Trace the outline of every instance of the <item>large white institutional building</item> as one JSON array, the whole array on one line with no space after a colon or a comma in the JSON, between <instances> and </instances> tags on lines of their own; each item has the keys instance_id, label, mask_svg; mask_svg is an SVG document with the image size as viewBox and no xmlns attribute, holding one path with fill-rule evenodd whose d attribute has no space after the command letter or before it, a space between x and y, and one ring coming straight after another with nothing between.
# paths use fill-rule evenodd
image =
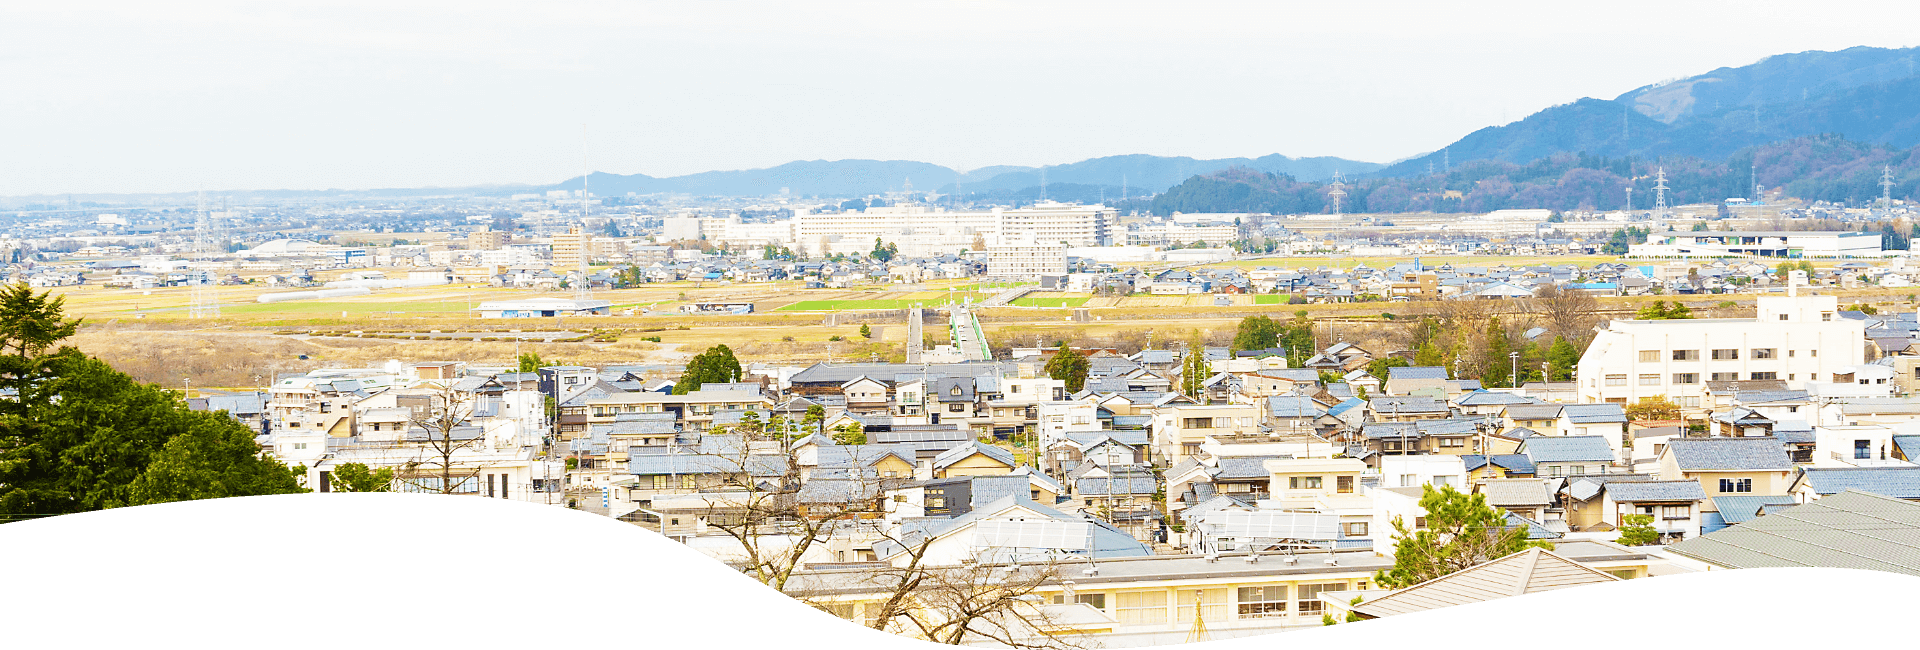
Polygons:
<instances>
[{"instance_id":1,"label":"large white institutional building","mask_svg":"<svg viewBox=\"0 0 1920 650\"><path fill-rule=\"evenodd\" d=\"M1833 296L1788 296L1759 296L1756 319L1613 320L1603 327L1582 357L1576 370L1581 403L1632 403L1649 396L1665 396L1684 407L1700 407L1708 381L1781 380L1791 387L1849 380L1857 366L1864 363L1864 322L1838 317L1838 299Z\"/></svg>"},{"instance_id":2,"label":"large white institutional building","mask_svg":"<svg viewBox=\"0 0 1920 650\"><path fill-rule=\"evenodd\" d=\"M816 257L837 254L863 253L872 250L876 239L899 246L901 255L916 257L955 253L978 244L988 247L1018 241L1081 247L1110 245L1118 217L1117 210L1105 206L1044 202L1026 208L955 211L920 205L869 208L863 211L816 213L798 211L792 219L763 224L713 223L697 230L693 223L672 223L679 228L667 234L669 239L703 237L744 247L772 244L789 246L795 253Z\"/></svg>"}]
</instances>

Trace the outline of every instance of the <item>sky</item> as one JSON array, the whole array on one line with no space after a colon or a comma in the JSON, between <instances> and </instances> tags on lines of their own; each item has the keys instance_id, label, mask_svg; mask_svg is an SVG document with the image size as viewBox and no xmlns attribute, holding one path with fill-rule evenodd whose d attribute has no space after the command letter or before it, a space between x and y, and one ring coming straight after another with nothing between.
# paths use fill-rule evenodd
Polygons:
<instances>
[{"instance_id":1,"label":"sky","mask_svg":"<svg viewBox=\"0 0 1920 650\"><path fill-rule=\"evenodd\" d=\"M1640 86L1789 52L1920 45L1920 2L1574 2L1052 2L792 1L608 2L180 2L163 3L17 2L0 5L0 196L256 189L352 189L558 182L583 170L670 176L711 170L763 168L798 159L913 159L965 170L991 165L1046 165L1131 153L1211 158L1281 154L1386 162L1435 150L1474 130L1586 96L1608 98Z\"/></svg>"}]
</instances>

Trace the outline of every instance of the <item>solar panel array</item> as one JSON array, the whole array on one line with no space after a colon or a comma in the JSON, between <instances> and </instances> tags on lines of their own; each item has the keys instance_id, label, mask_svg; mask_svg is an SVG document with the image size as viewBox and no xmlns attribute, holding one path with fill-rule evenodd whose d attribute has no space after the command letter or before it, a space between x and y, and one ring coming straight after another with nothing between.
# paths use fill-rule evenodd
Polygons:
<instances>
[{"instance_id":1,"label":"solar panel array","mask_svg":"<svg viewBox=\"0 0 1920 650\"><path fill-rule=\"evenodd\" d=\"M1091 549L1092 524L1087 522L1072 522L1053 520L987 520L976 523L975 532L975 547L1013 549L1017 548L1054 549L1069 551L1082 551Z\"/></svg>"},{"instance_id":2,"label":"solar panel array","mask_svg":"<svg viewBox=\"0 0 1920 650\"><path fill-rule=\"evenodd\" d=\"M1213 536L1222 538L1257 539L1330 540L1340 538L1339 515L1309 512L1221 510L1209 513L1200 519L1201 526Z\"/></svg>"}]
</instances>

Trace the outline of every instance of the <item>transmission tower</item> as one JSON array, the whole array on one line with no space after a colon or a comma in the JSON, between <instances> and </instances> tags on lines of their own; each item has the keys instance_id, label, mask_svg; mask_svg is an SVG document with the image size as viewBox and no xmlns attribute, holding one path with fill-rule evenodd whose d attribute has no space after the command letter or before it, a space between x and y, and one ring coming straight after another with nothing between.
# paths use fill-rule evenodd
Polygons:
<instances>
[{"instance_id":1,"label":"transmission tower","mask_svg":"<svg viewBox=\"0 0 1920 650\"><path fill-rule=\"evenodd\" d=\"M1335 170L1328 194L1332 204L1332 214L1337 217L1341 214L1341 202L1343 197L1347 194L1344 190L1345 185L1342 181L1340 173Z\"/></svg>"},{"instance_id":2,"label":"transmission tower","mask_svg":"<svg viewBox=\"0 0 1920 650\"><path fill-rule=\"evenodd\" d=\"M1880 183L1883 188L1882 206L1884 211L1891 212L1892 207L1891 196L1891 189L1894 184L1890 166L1883 166L1883 173Z\"/></svg>"},{"instance_id":3,"label":"transmission tower","mask_svg":"<svg viewBox=\"0 0 1920 650\"><path fill-rule=\"evenodd\" d=\"M582 158L583 162L582 193L582 225L577 236L580 279L574 288L575 300L581 302L592 298L588 273L591 236L586 228L591 208L589 187L590 165L588 157L586 125L583 124Z\"/></svg>"},{"instance_id":4,"label":"transmission tower","mask_svg":"<svg viewBox=\"0 0 1920 650\"><path fill-rule=\"evenodd\" d=\"M1665 183L1664 168L1658 166L1655 179L1656 183L1654 189L1657 193L1654 208L1656 219L1663 223L1668 220L1668 204L1664 193L1669 189Z\"/></svg>"},{"instance_id":5,"label":"transmission tower","mask_svg":"<svg viewBox=\"0 0 1920 650\"><path fill-rule=\"evenodd\" d=\"M211 272L204 268L205 263L212 257L213 233L210 216L206 208L203 191L197 197L194 243L189 258L187 278L191 293L190 317L195 319L219 316L219 308L216 281L210 279Z\"/></svg>"}]
</instances>

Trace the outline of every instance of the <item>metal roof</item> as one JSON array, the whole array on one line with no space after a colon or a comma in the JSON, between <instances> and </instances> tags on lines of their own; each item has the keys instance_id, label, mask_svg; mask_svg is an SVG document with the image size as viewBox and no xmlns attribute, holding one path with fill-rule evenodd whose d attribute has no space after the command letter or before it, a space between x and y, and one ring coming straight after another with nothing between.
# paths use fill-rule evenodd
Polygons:
<instances>
[{"instance_id":1,"label":"metal roof","mask_svg":"<svg viewBox=\"0 0 1920 650\"><path fill-rule=\"evenodd\" d=\"M1812 567L1876 570L1920 576L1920 504L1857 490L1850 490L1811 502L1770 513L1732 527L1676 543L1666 548L1672 553L1727 568Z\"/></svg>"},{"instance_id":2,"label":"metal roof","mask_svg":"<svg viewBox=\"0 0 1920 650\"><path fill-rule=\"evenodd\" d=\"M1400 590L1355 607L1354 611L1369 617L1391 616L1590 584L1618 581L1618 577L1593 569L1544 549L1531 548L1526 550Z\"/></svg>"},{"instance_id":3,"label":"metal roof","mask_svg":"<svg viewBox=\"0 0 1920 650\"><path fill-rule=\"evenodd\" d=\"M1781 495L1779 496L1720 496L1711 498L1721 520L1725 525L1734 525L1749 521L1760 516L1766 506L1773 505L1790 505L1794 503L1793 497Z\"/></svg>"}]
</instances>

